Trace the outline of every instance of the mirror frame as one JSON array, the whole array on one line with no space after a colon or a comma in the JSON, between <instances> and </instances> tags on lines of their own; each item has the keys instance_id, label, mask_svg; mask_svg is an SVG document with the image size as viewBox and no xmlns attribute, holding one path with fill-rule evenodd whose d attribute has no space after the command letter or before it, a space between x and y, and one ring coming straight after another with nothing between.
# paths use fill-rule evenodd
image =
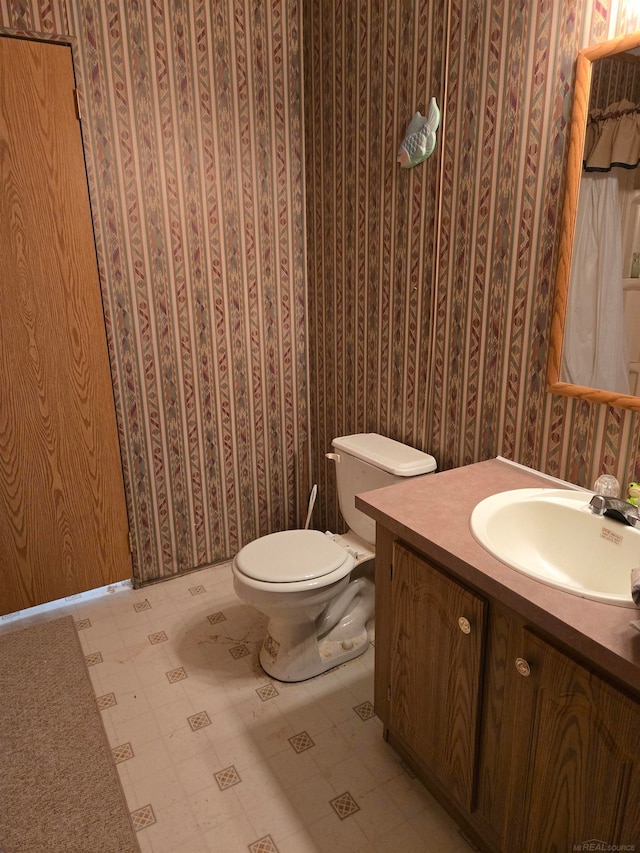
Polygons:
<instances>
[{"instance_id":1,"label":"mirror frame","mask_svg":"<svg viewBox=\"0 0 640 853\"><path fill-rule=\"evenodd\" d=\"M640 46L640 30L580 50L577 57L575 83L571 117L569 147L562 218L554 305L551 328L547 376L547 388L549 392L640 412L640 397L621 394L560 381L561 362L571 268L577 209L583 165L584 146L589 106L593 62L601 58L611 56Z\"/></svg>"}]
</instances>

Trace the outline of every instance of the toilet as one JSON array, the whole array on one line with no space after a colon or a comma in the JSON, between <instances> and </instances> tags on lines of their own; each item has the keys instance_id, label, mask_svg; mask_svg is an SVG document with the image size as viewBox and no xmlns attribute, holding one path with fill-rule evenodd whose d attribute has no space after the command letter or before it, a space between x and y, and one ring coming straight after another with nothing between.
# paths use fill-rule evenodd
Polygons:
<instances>
[{"instance_id":1,"label":"toilet","mask_svg":"<svg viewBox=\"0 0 640 853\"><path fill-rule=\"evenodd\" d=\"M375 543L375 522L354 507L356 494L401 482L408 477L429 474L437 468L433 456L376 433L362 433L334 439L327 457L335 462L339 505L349 531L342 536L313 530L290 530L266 535L244 546L235 557L232 568L235 592L240 599L266 615L269 619L260 654L260 663L265 672L280 681L297 682L311 678L362 654L369 646L374 610L373 562Z\"/></svg>"}]
</instances>

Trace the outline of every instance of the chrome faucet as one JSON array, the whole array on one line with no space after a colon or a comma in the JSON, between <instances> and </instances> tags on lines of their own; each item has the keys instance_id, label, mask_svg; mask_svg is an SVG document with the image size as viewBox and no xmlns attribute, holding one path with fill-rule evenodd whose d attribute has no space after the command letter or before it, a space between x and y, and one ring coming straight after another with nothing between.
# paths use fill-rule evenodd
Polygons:
<instances>
[{"instance_id":1,"label":"chrome faucet","mask_svg":"<svg viewBox=\"0 0 640 853\"><path fill-rule=\"evenodd\" d=\"M589 507L594 515L601 516L606 515L632 527L640 529L640 513L639 508L619 498L607 497L597 494L595 494L589 503Z\"/></svg>"}]
</instances>

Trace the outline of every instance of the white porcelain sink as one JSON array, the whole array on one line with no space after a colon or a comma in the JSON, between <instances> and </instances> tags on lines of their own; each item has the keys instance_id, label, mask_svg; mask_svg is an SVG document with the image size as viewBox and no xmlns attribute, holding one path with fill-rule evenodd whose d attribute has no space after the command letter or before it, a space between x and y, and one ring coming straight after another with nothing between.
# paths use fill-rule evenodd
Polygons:
<instances>
[{"instance_id":1,"label":"white porcelain sink","mask_svg":"<svg viewBox=\"0 0 640 853\"><path fill-rule=\"evenodd\" d=\"M594 515L588 507L592 492L534 488L502 492L489 497L479 503L472 512L470 526L473 536L491 554L512 568L546 584L576 595L615 605L632 607L630 573L632 568L640 567L640 531L608 517Z\"/></svg>"}]
</instances>

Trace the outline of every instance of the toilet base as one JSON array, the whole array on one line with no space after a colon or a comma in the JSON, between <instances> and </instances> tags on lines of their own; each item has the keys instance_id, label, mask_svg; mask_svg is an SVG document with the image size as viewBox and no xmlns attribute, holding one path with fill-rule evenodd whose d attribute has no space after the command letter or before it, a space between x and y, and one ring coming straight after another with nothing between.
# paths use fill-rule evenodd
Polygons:
<instances>
[{"instance_id":1,"label":"toilet base","mask_svg":"<svg viewBox=\"0 0 640 853\"><path fill-rule=\"evenodd\" d=\"M289 646L293 653L281 652L282 644L272 635L279 633L271 623L259 654L260 664L266 673L277 680L291 683L307 680L349 661L363 654L369 646L369 636L365 628L358 635L348 640L332 639L331 634L319 641L314 636L306 643Z\"/></svg>"},{"instance_id":2,"label":"toilet base","mask_svg":"<svg viewBox=\"0 0 640 853\"><path fill-rule=\"evenodd\" d=\"M348 583L325 607L317 617L293 621L285 613L272 610L265 639L260 652L260 663L265 672L278 680L286 682L298 682L312 678L363 654L369 646L373 624L375 588L371 580L362 577Z\"/></svg>"}]
</instances>

